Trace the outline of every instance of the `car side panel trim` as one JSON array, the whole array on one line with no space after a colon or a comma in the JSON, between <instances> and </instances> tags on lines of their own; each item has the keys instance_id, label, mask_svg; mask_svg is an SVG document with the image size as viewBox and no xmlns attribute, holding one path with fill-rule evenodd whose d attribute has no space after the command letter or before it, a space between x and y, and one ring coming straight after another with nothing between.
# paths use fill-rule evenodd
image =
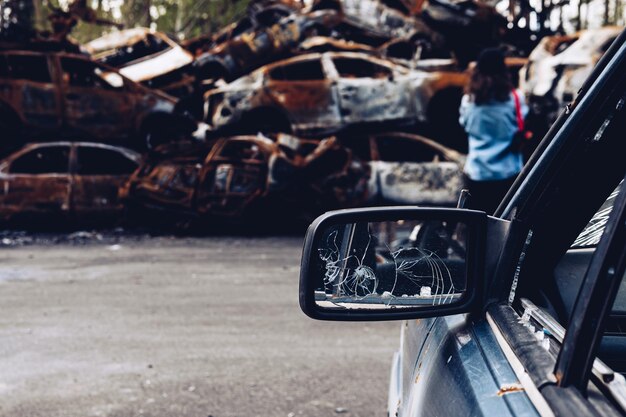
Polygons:
<instances>
[{"instance_id":1,"label":"car side panel trim","mask_svg":"<svg viewBox=\"0 0 626 417\"><path fill-rule=\"evenodd\" d=\"M553 417L555 416L552 410L541 394L524 367L511 348L505 339L501 331L494 321L489 312L486 315L487 321L501 349L520 382L525 391L541 417Z\"/></svg>"}]
</instances>

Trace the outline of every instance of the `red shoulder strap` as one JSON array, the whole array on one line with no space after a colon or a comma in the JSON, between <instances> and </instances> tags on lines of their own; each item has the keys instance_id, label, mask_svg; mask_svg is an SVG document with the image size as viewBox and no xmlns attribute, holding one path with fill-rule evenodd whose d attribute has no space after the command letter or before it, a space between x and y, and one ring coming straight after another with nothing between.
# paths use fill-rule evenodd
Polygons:
<instances>
[{"instance_id":1,"label":"red shoulder strap","mask_svg":"<svg viewBox=\"0 0 626 417\"><path fill-rule=\"evenodd\" d=\"M516 116L517 120L518 130L520 132L524 130L524 121L521 110L521 105L519 97L516 89L512 89L512 93L514 97Z\"/></svg>"}]
</instances>

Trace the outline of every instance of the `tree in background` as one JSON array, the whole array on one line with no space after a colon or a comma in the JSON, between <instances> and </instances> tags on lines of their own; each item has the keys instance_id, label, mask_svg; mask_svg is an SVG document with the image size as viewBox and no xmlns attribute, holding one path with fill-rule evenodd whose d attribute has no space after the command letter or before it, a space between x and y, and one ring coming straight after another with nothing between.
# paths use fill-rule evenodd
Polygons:
<instances>
[{"instance_id":1,"label":"tree in background","mask_svg":"<svg viewBox=\"0 0 626 417\"><path fill-rule=\"evenodd\" d=\"M164 32L177 39L187 39L202 34L211 33L243 16L249 0L87 0L86 3L95 14L98 20L114 22L128 28L139 26L149 27ZM71 7L73 0L0 0L0 2L28 3L34 17L36 28L40 30L51 30L48 18L55 10L60 9L68 12ZM103 26L80 20L73 30L72 35L78 42L83 43L98 37L115 29L108 26Z\"/></svg>"}]
</instances>

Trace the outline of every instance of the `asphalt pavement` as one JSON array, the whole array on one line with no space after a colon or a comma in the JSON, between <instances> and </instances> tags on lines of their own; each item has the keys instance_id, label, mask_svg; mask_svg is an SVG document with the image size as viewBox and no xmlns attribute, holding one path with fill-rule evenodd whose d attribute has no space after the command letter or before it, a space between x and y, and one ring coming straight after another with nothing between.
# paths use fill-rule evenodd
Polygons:
<instances>
[{"instance_id":1,"label":"asphalt pavement","mask_svg":"<svg viewBox=\"0 0 626 417\"><path fill-rule=\"evenodd\" d=\"M319 416L385 416L388 379L392 355L399 342L399 323L337 323L312 321L301 313L297 302L299 266L302 239L293 237L247 238L238 237L182 238L159 237L106 243L36 245L4 249L0 253L0 416L116 416L272 417Z\"/></svg>"}]
</instances>

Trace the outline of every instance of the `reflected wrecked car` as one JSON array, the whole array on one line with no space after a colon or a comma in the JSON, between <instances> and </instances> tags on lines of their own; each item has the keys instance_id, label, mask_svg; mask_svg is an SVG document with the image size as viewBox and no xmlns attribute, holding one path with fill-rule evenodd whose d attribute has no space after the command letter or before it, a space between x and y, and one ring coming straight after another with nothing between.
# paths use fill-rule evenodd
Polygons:
<instances>
[{"instance_id":1,"label":"reflected wrecked car","mask_svg":"<svg viewBox=\"0 0 626 417\"><path fill-rule=\"evenodd\" d=\"M84 48L92 55L94 60L117 68L121 74L131 80L142 84L148 87L159 89L174 96L181 97L192 93L194 80L192 69L194 58L192 54L184 49L165 34L139 27L110 33L87 43Z\"/></svg>"},{"instance_id":2,"label":"reflected wrecked car","mask_svg":"<svg viewBox=\"0 0 626 417\"><path fill-rule=\"evenodd\" d=\"M122 143L130 147L145 148L147 138L152 134L152 141L157 136L192 131L196 128L195 122L175 111L176 100L158 91L148 89L126 78L111 67L95 62L84 56L64 53L19 51L1 51L0 56L0 128L4 134L0 149L24 144L24 138L44 138L52 133L65 138L88 138L99 141Z\"/></svg>"},{"instance_id":3,"label":"reflected wrecked car","mask_svg":"<svg viewBox=\"0 0 626 417\"><path fill-rule=\"evenodd\" d=\"M252 131L290 131L303 135L322 135L336 132L351 125L389 122L411 124L428 121L428 113L457 112L462 89L467 79L467 75L457 70L452 63L449 68L438 68L434 71L410 70L405 67L361 53L329 52L322 54L308 54L268 65L223 87L209 91L205 96L205 120L217 129L235 125L240 129L248 129ZM451 91L455 93L452 100L437 100L448 95Z\"/></svg>"},{"instance_id":4,"label":"reflected wrecked car","mask_svg":"<svg viewBox=\"0 0 626 417\"><path fill-rule=\"evenodd\" d=\"M60 217L64 219L88 219L107 217L119 218L124 208L118 196L119 189L137 168L142 158L138 153L125 148L90 142L48 142L28 145L0 161L0 182L2 186L0 194L0 218L4 221L35 218L47 219Z\"/></svg>"}]
</instances>

